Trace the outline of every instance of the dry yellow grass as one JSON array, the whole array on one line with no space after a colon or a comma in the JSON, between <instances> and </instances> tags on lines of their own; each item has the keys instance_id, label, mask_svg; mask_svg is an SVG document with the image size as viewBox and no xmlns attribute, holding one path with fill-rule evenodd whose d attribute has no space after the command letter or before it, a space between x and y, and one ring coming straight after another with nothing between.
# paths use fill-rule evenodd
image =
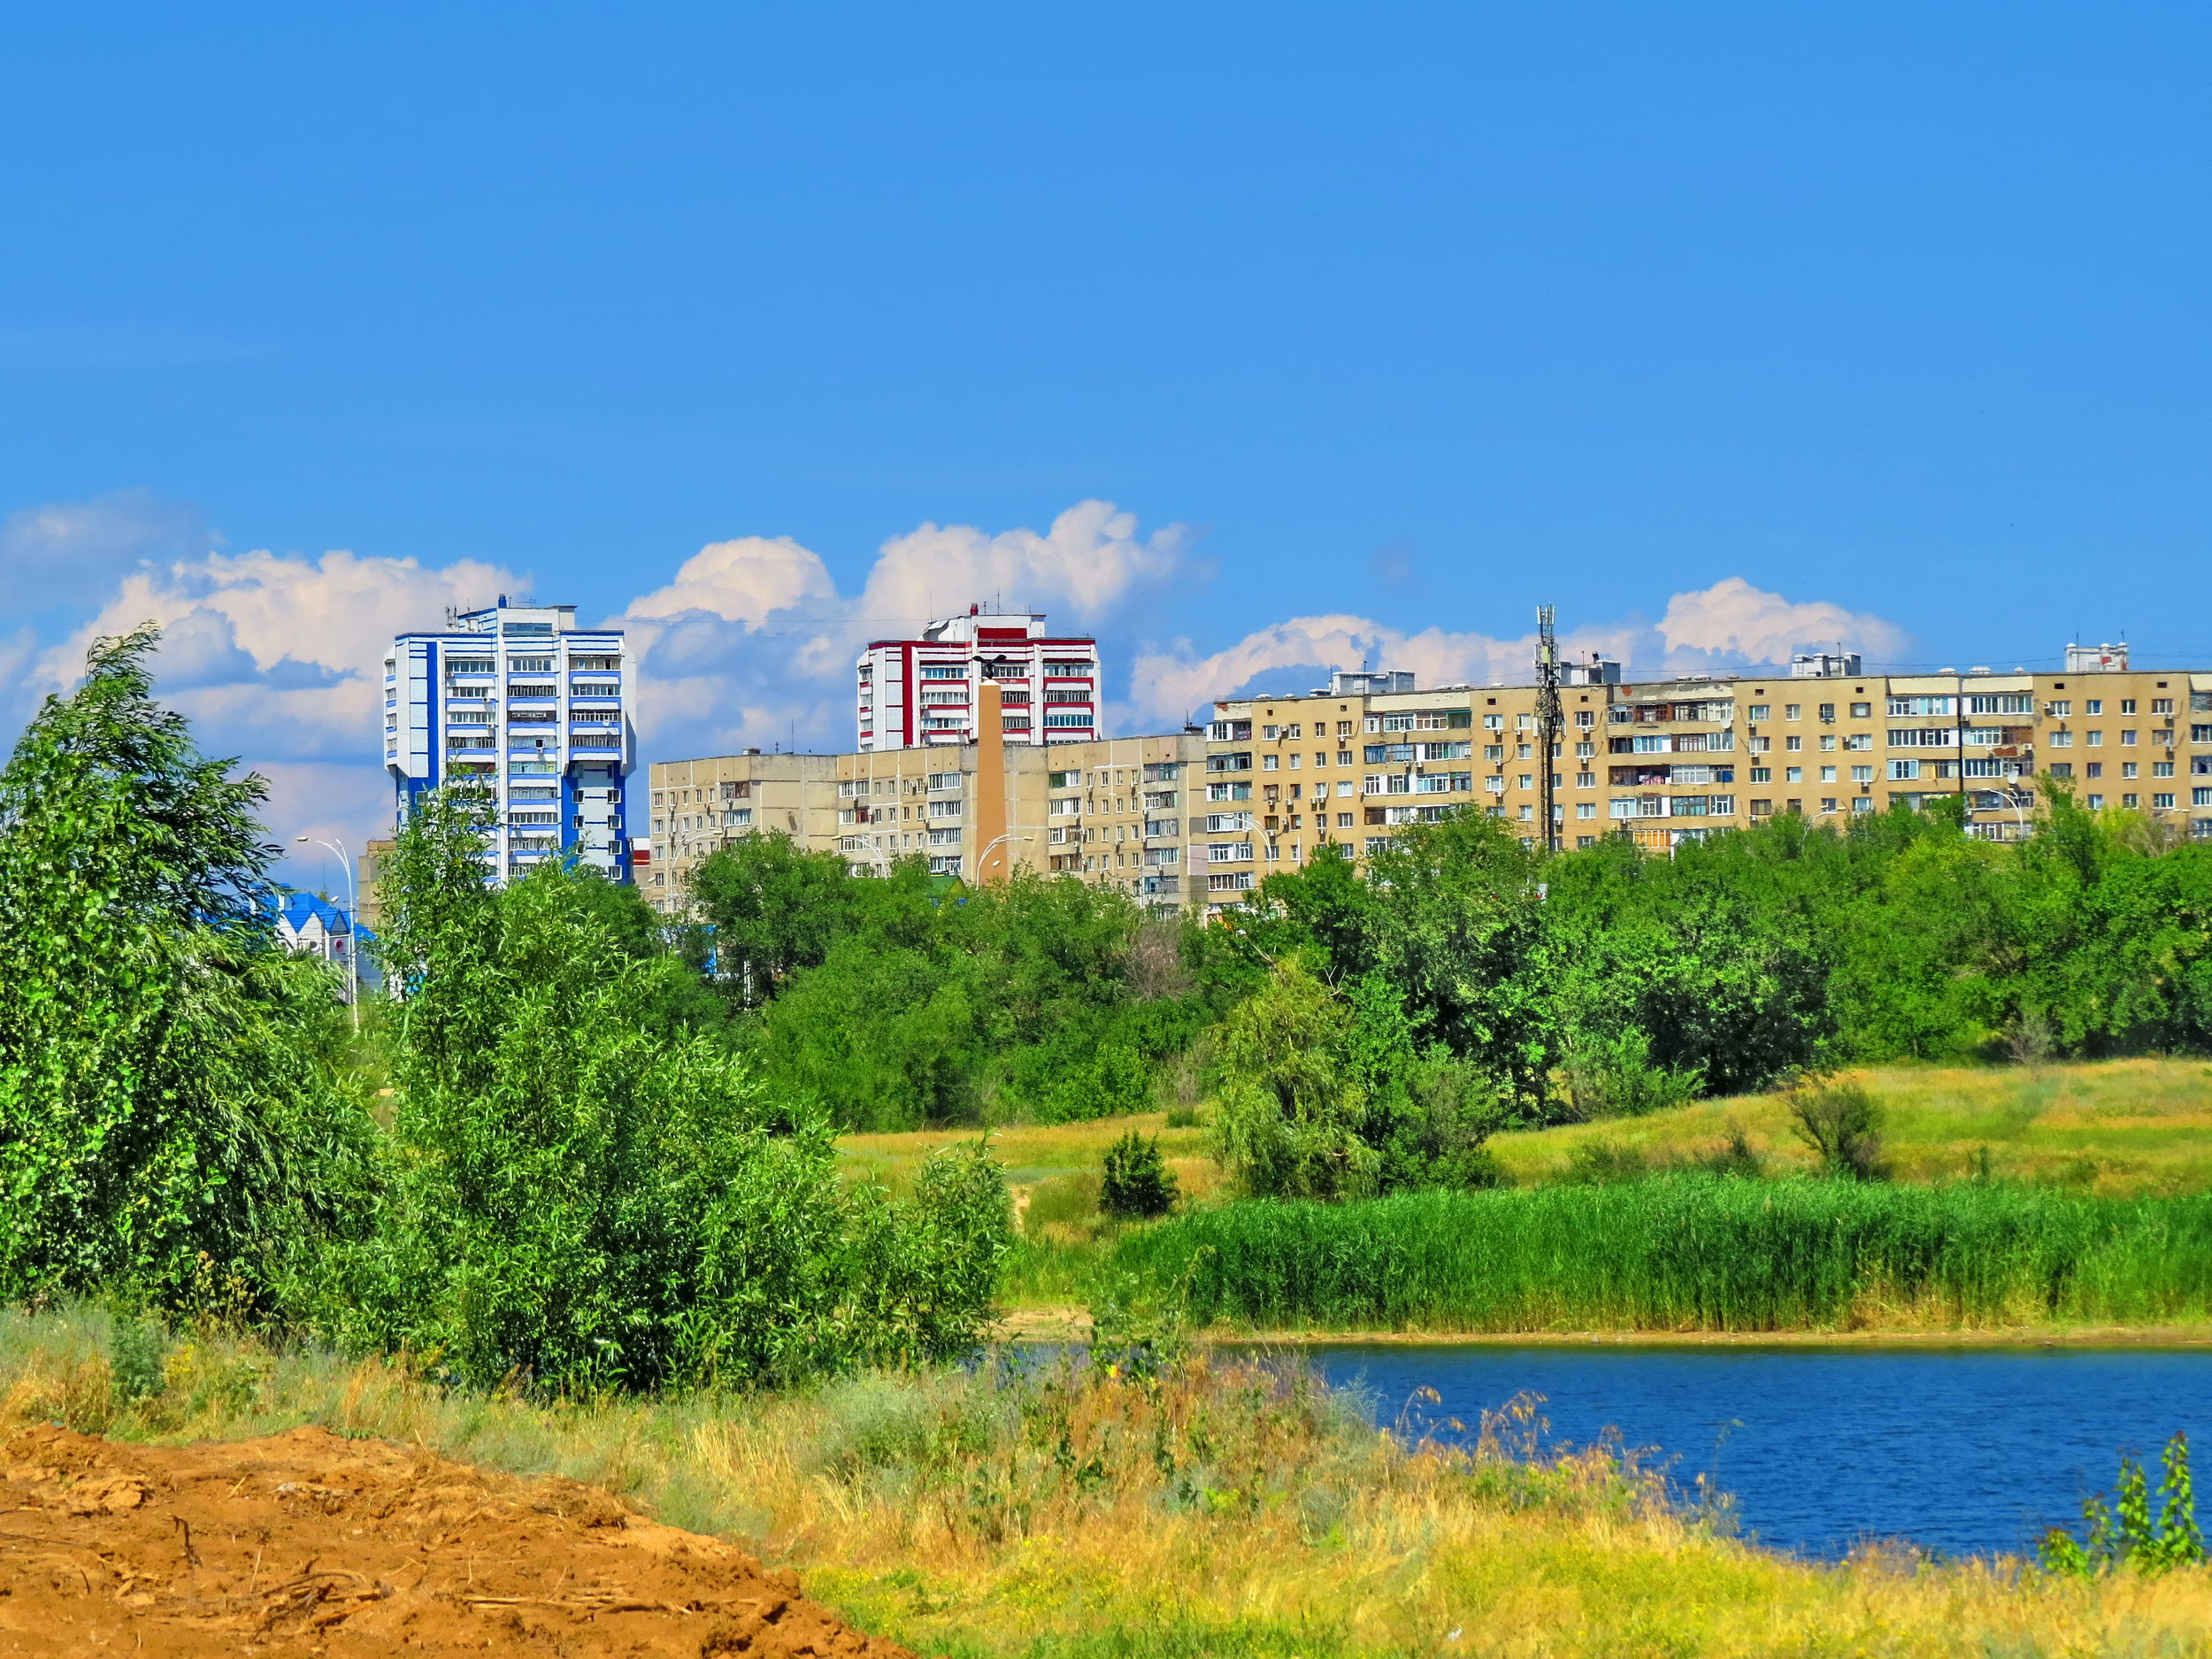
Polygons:
<instances>
[{"instance_id":1,"label":"dry yellow grass","mask_svg":"<svg viewBox=\"0 0 2212 1659\"><path fill-rule=\"evenodd\" d=\"M448 1455L522 1472L557 1471L624 1492L677 1524L740 1536L804 1573L809 1589L872 1628L931 1653L974 1656L1495 1655L1554 1659L1622 1655L2179 1655L2212 1647L2212 1572L2086 1581L2050 1578L2008 1563L1930 1564L1892 1555L1823 1567L1748 1548L1655 1501L1650 1485L1601 1456L1522 1462L1496 1446L1471 1457L1379 1435L1297 1376L1193 1363L1158 1379L1066 1374L1011 1387L989 1373L863 1379L800 1396L557 1405L449 1394L381 1363L357 1365L204 1341L173 1357L163 1394L125 1411L113 1403L96 1320L0 1321L0 1425L36 1418L147 1438L234 1438L307 1422L433 1447Z\"/></svg>"}]
</instances>

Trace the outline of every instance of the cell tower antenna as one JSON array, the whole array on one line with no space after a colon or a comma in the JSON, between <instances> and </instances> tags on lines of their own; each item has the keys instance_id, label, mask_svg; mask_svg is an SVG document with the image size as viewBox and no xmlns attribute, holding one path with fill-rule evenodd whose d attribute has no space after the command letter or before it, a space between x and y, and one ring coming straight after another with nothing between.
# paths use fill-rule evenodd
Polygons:
<instances>
[{"instance_id":1,"label":"cell tower antenna","mask_svg":"<svg viewBox=\"0 0 2212 1659\"><path fill-rule=\"evenodd\" d=\"M1555 802L1557 775L1553 769L1560 758L1563 718L1559 694L1560 668L1555 628L1555 608L1547 604L1539 609L1539 631L1536 665L1538 676L1537 720L1540 742L1539 808L1541 822L1540 848L1547 852L1558 850L1562 839L1555 826Z\"/></svg>"}]
</instances>

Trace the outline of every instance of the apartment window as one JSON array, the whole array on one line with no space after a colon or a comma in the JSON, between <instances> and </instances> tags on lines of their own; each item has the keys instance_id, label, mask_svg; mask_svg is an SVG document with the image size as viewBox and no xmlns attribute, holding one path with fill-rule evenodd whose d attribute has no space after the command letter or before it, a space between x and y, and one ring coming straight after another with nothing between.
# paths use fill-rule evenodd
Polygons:
<instances>
[{"instance_id":1,"label":"apartment window","mask_svg":"<svg viewBox=\"0 0 2212 1659\"><path fill-rule=\"evenodd\" d=\"M1748 781L1755 783L1770 783L1772 780L1772 768L1765 766L1754 766L1749 769Z\"/></svg>"},{"instance_id":2,"label":"apartment window","mask_svg":"<svg viewBox=\"0 0 2212 1659\"><path fill-rule=\"evenodd\" d=\"M1832 783L1838 780L1837 768L1832 765L1824 765L1819 768L1820 773L1819 781L1825 783Z\"/></svg>"},{"instance_id":3,"label":"apartment window","mask_svg":"<svg viewBox=\"0 0 2212 1659\"><path fill-rule=\"evenodd\" d=\"M2100 717L2103 710L2103 703L2101 699L2085 699L2084 704L2085 715L2088 717Z\"/></svg>"},{"instance_id":4,"label":"apartment window","mask_svg":"<svg viewBox=\"0 0 2212 1659\"><path fill-rule=\"evenodd\" d=\"M1147 763L1142 769L1142 780L1147 783L1179 781L1179 766L1177 762Z\"/></svg>"},{"instance_id":5,"label":"apartment window","mask_svg":"<svg viewBox=\"0 0 2212 1659\"><path fill-rule=\"evenodd\" d=\"M1251 785L1248 782L1224 782L1207 785L1206 797L1209 802L1247 800L1251 798Z\"/></svg>"},{"instance_id":6,"label":"apartment window","mask_svg":"<svg viewBox=\"0 0 2212 1659\"><path fill-rule=\"evenodd\" d=\"M2073 747L2073 733L2062 730L2055 730L2047 733L2045 741L2047 747L2054 749L2062 749Z\"/></svg>"},{"instance_id":7,"label":"apartment window","mask_svg":"<svg viewBox=\"0 0 2212 1659\"><path fill-rule=\"evenodd\" d=\"M1784 717L1786 721L1795 721L1801 718L1801 705L1795 703L1785 704L1785 712Z\"/></svg>"},{"instance_id":8,"label":"apartment window","mask_svg":"<svg viewBox=\"0 0 2212 1659\"><path fill-rule=\"evenodd\" d=\"M1147 792L1142 798L1144 807L1148 811L1173 809L1178 805L1179 793L1172 790Z\"/></svg>"},{"instance_id":9,"label":"apartment window","mask_svg":"<svg viewBox=\"0 0 2212 1659\"><path fill-rule=\"evenodd\" d=\"M1824 703L1818 705L1817 712L1818 718L1823 722L1832 723L1836 717L1836 705L1830 703Z\"/></svg>"},{"instance_id":10,"label":"apartment window","mask_svg":"<svg viewBox=\"0 0 2212 1659\"><path fill-rule=\"evenodd\" d=\"M1580 710L1576 711L1574 718L1574 726L1579 729L1588 729L1595 725L1595 714L1594 710Z\"/></svg>"},{"instance_id":11,"label":"apartment window","mask_svg":"<svg viewBox=\"0 0 2212 1659\"><path fill-rule=\"evenodd\" d=\"M1859 751L1870 750L1874 745L1871 733L1853 733L1844 738L1843 748L1847 750Z\"/></svg>"},{"instance_id":12,"label":"apartment window","mask_svg":"<svg viewBox=\"0 0 2212 1659\"><path fill-rule=\"evenodd\" d=\"M507 659L510 672L537 673L546 673L553 672L554 663L551 657L513 657Z\"/></svg>"},{"instance_id":13,"label":"apartment window","mask_svg":"<svg viewBox=\"0 0 2212 1659\"><path fill-rule=\"evenodd\" d=\"M555 698L557 695L557 687L551 684L534 684L510 683L509 695L511 699Z\"/></svg>"},{"instance_id":14,"label":"apartment window","mask_svg":"<svg viewBox=\"0 0 2212 1659\"><path fill-rule=\"evenodd\" d=\"M1594 801L1586 801L1576 803L1576 817L1580 819L1594 818L1597 814L1597 803Z\"/></svg>"},{"instance_id":15,"label":"apartment window","mask_svg":"<svg viewBox=\"0 0 2212 1659\"><path fill-rule=\"evenodd\" d=\"M2175 763L2171 761L2159 761L2153 763L2152 774L2153 778L2172 778L2175 774Z\"/></svg>"},{"instance_id":16,"label":"apartment window","mask_svg":"<svg viewBox=\"0 0 2212 1659\"><path fill-rule=\"evenodd\" d=\"M2139 804L2139 795L2135 793L2123 793L2121 799L2121 803L2124 808L2137 808Z\"/></svg>"},{"instance_id":17,"label":"apartment window","mask_svg":"<svg viewBox=\"0 0 2212 1659\"><path fill-rule=\"evenodd\" d=\"M2086 747L2099 747L2102 745L2104 733L2100 730L2092 730L2084 733L2084 741Z\"/></svg>"},{"instance_id":18,"label":"apartment window","mask_svg":"<svg viewBox=\"0 0 2212 1659\"><path fill-rule=\"evenodd\" d=\"M2136 746L2138 739L2138 732L2133 729L2123 729L2119 733L2120 746Z\"/></svg>"},{"instance_id":19,"label":"apartment window","mask_svg":"<svg viewBox=\"0 0 2212 1659\"><path fill-rule=\"evenodd\" d=\"M2175 711L2175 703L2172 698L2155 698L2151 701L2151 712L2154 715L2172 715Z\"/></svg>"},{"instance_id":20,"label":"apartment window","mask_svg":"<svg viewBox=\"0 0 2212 1659\"><path fill-rule=\"evenodd\" d=\"M2125 779L2135 779L2139 774L2139 764L2132 761L2123 763L2121 768L2121 775Z\"/></svg>"},{"instance_id":21,"label":"apartment window","mask_svg":"<svg viewBox=\"0 0 2212 1659\"><path fill-rule=\"evenodd\" d=\"M2124 716L2131 716L2137 713L2137 700L2132 698L2120 699L2120 713Z\"/></svg>"},{"instance_id":22,"label":"apartment window","mask_svg":"<svg viewBox=\"0 0 2212 1659\"><path fill-rule=\"evenodd\" d=\"M1279 770L1279 756L1272 752L1263 754L1261 770L1270 772Z\"/></svg>"},{"instance_id":23,"label":"apartment window","mask_svg":"<svg viewBox=\"0 0 2212 1659\"><path fill-rule=\"evenodd\" d=\"M1803 738L1794 735L1785 736L1785 748L1786 752L1801 752Z\"/></svg>"},{"instance_id":24,"label":"apartment window","mask_svg":"<svg viewBox=\"0 0 2212 1659\"><path fill-rule=\"evenodd\" d=\"M1763 736L1750 736L1746 742L1748 751L1755 754L1770 752L1771 748L1771 738Z\"/></svg>"},{"instance_id":25,"label":"apartment window","mask_svg":"<svg viewBox=\"0 0 2212 1659\"><path fill-rule=\"evenodd\" d=\"M1837 740L1833 734L1822 734L1819 740L1819 749L1824 752L1833 752L1837 746Z\"/></svg>"},{"instance_id":26,"label":"apartment window","mask_svg":"<svg viewBox=\"0 0 2212 1659\"><path fill-rule=\"evenodd\" d=\"M1891 781L1907 781L1915 780L1919 776L1921 762L1912 759L1893 759L1888 762L1887 776Z\"/></svg>"},{"instance_id":27,"label":"apartment window","mask_svg":"<svg viewBox=\"0 0 2212 1659\"><path fill-rule=\"evenodd\" d=\"M1755 724L1769 721L1770 715L1770 705L1763 703L1753 703L1747 706L1746 718L1747 722Z\"/></svg>"},{"instance_id":28,"label":"apartment window","mask_svg":"<svg viewBox=\"0 0 2212 1659\"><path fill-rule=\"evenodd\" d=\"M1210 872L1208 878L1208 890L1217 892L1239 892L1250 890L1254 881L1253 872Z\"/></svg>"},{"instance_id":29,"label":"apartment window","mask_svg":"<svg viewBox=\"0 0 2212 1659\"><path fill-rule=\"evenodd\" d=\"M2101 809L2105 803L2105 796L2100 793L2091 793L2085 798L2085 804L2092 809Z\"/></svg>"},{"instance_id":30,"label":"apartment window","mask_svg":"<svg viewBox=\"0 0 2212 1659\"><path fill-rule=\"evenodd\" d=\"M2155 793L2153 796L2153 809L2162 810L2172 810L2176 804L2176 796L2170 793Z\"/></svg>"},{"instance_id":31,"label":"apartment window","mask_svg":"<svg viewBox=\"0 0 2212 1659\"><path fill-rule=\"evenodd\" d=\"M2193 806L2212 806L2212 788L2196 787L2192 790Z\"/></svg>"},{"instance_id":32,"label":"apartment window","mask_svg":"<svg viewBox=\"0 0 2212 1659\"><path fill-rule=\"evenodd\" d=\"M1245 842L1211 843L1207 848L1208 863L1250 862L1253 858L1253 843Z\"/></svg>"},{"instance_id":33,"label":"apartment window","mask_svg":"<svg viewBox=\"0 0 2212 1659\"><path fill-rule=\"evenodd\" d=\"M1852 765L1850 772L1852 780L1855 782L1868 782L1873 780L1874 770L1870 764Z\"/></svg>"},{"instance_id":34,"label":"apartment window","mask_svg":"<svg viewBox=\"0 0 2212 1659\"><path fill-rule=\"evenodd\" d=\"M1079 816L1081 809L1080 797L1069 796L1048 800L1047 811L1048 817L1059 817Z\"/></svg>"},{"instance_id":35,"label":"apartment window","mask_svg":"<svg viewBox=\"0 0 2212 1659\"><path fill-rule=\"evenodd\" d=\"M2032 714L2034 704L2032 696L2027 694L1971 695L1967 700L1967 713L1979 715L2000 714Z\"/></svg>"},{"instance_id":36,"label":"apartment window","mask_svg":"<svg viewBox=\"0 0 2212 1659\"><path fill-rule=\"evenodd\" d=\"M1087 690L1047 688L1043 694L1043 702L1048 704L1088 704L1092 700L1090 693Z\"/></svg>"},{"instance_id":37,"label":"apartment window","mask_svg":"<svg viewBox=\"0 0 2212 1659\"><path fill-rule=\"evenodd\" d=\"M1208 756L1206 764L1209 772L1248 772L1252 770L1250 752L1235 752Z\"/></svg>"},{"instance_id":38,"label":"apartment window","mask_svg":"<svg viewBox=\"0 0 2212 1659\"><path fill-rule=\"evenodd\" d=\"M1850 704L1850 717L1855 719L1866 719L1871 718L1871 707L1870 703L1863 702L1855 702Z\"/></svg>"}]
</instances>

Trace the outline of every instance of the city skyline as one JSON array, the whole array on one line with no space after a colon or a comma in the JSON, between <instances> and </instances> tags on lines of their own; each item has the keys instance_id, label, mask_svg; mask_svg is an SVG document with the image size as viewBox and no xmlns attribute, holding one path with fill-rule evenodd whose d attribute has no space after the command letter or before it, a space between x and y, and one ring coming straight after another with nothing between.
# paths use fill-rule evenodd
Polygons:
<instances>
[{"instance_id":1,"label":"city skyline","mask_svg":"<svg viewBox=\"0 0 2212 1659\"><path fill-rule=\"evenodd\" d=\"M856 649L974 603L1029 605L1101 641L1106 733L1157 729L1223 693L1390 660L1437 682L1525 662L1536 607L1556 605L1568 648L1604 650L1647 674L1779 663L1796 649L1857 649L1885 669L2047 666L2066 640L2131 641L2138 663L2212 661L2204 632L2208 230L2194 203L2212 147L2212 15L1970 7L1912 15L1622 5L1292 12L1256 28L1227 10L1121 8L1111 21L992 5L937 18L686 11L593 22L535 10L388 8L369 20L118 9L19 20L0 127L23 157L0 301L0 726L69 678L88 630L164 618L163 681L218 751L270 775L277 830L360 836L380 814L373 749L382 641L499 594L563 601L634 641L645 754L840 743Z\"/></svg>"}]
</instances>

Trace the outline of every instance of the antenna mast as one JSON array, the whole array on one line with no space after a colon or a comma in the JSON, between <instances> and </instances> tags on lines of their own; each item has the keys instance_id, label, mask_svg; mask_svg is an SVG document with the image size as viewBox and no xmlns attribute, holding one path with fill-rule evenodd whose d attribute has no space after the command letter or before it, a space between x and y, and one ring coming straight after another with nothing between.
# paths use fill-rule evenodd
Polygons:
<instances>
[{"instance_id":1,"label":"antenna mast","mask_svg":"<svg viewBox=\"0 0 2212 1659\"><path fill-rule=\"evenodd\" d=\"M1539 634L1536 664L1538 677L1537 719L1541 753L1539 778L1539 811L1541 818L1540 846L1547 852L1557 850L1561 839L1555 828L1556 773L1553 771L1561 749L1563 718L1559 694L1560 672L1552 606L1545 604L1539 609Z\"/></svg>"}]
</instances>

